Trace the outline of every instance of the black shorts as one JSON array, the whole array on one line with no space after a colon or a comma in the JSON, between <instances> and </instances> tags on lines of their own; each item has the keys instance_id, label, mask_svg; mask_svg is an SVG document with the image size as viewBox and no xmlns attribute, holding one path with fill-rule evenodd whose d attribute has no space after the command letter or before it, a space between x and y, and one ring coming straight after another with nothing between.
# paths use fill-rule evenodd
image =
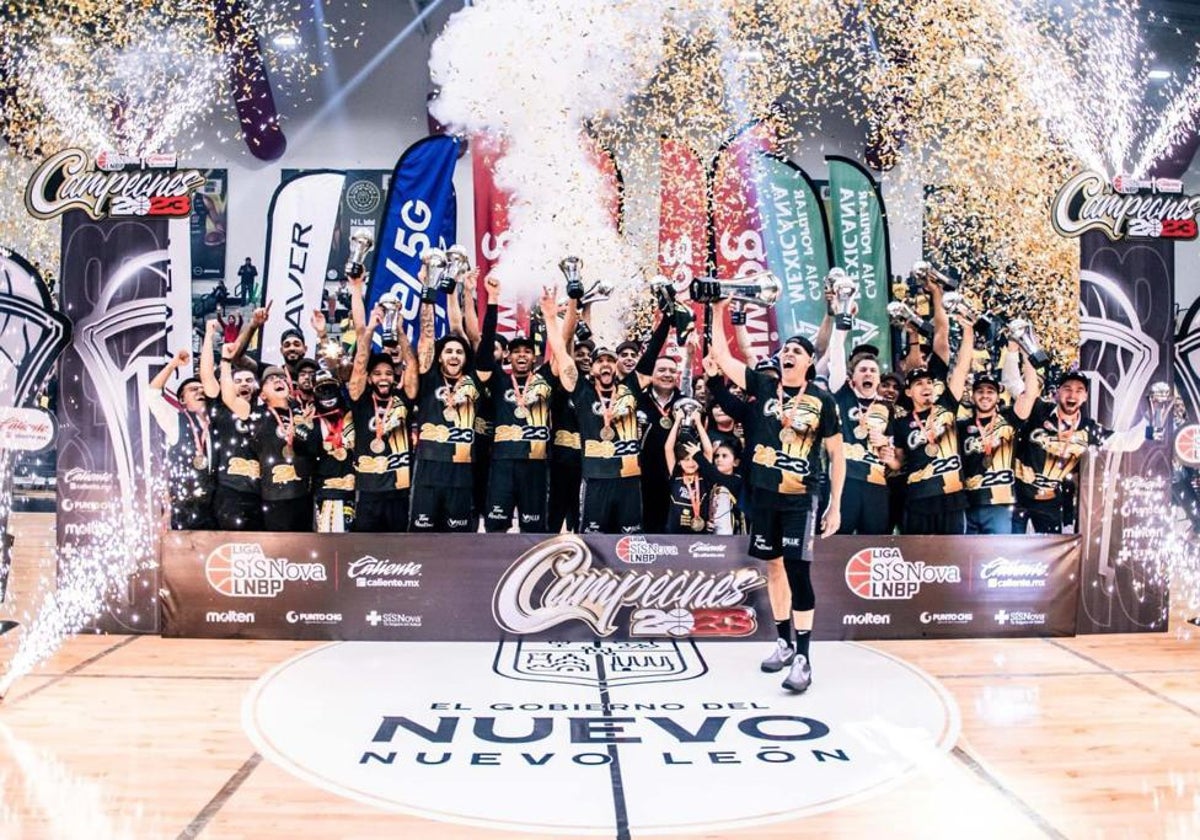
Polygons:
<instances>
[{"instance_id":1,"label":"black shorts","mask_svg":"<svg viewBox=\"0 0 1200 840\"><path fill-rule=\"evenodd\" d=\"M579 529L581 489L582 479L582 466L578 459L570 460L551 460L549 475L549 497L547 530L551 533L560 533L565 522L567 532L576 533Z\"/></svg>"},{"instance_id":2,"label":"black shorts","mask_svg":"<svg viewBox=\"0 0 1200 840\"><path fill-rule=\"evenodd\" d=\"M314 509L311 495L294 499L278 500L263 500L262 505L264 530L274 532L312 532L314 523Z\"/></svg>"},{"instance_id":3,"label":"black shorts","mask_svg":"<svg viewBox=\"0 0 1200 840\"><path fill-rule=\"evenodd\" d=\"M806 495L784 495L757 488L754 493L754 511L752 519L749 553L751 557L766 560L782 557L787 561L810 560L812 533L811 499Z\"/></svg>"},{"instance_id":4,"label":"black shorts","mask_svg":"<svg viewBox=\"0 0 1200 840\"><path fill-rule=\"evenodd\" d=\"M219 484L214 495L213 508L217 526L220 530L231 531L263 531L263 502L257 493L244 493Z\"/></svg>"},{"instance_id":5,"label":"black shorts","mask_svg":"<svg viewBox=\"0 0 1200 840\"><path fill-rule=\"evenodd\" d=\"M484 508L485 528L489 533L504 532L511 526L515 507L517 514L520 533L545 533L547 529L547 515L548 465L546 460L496 459L491 465L487 495Z\"/></svg>"},{"instance_id":6,"label":"black shorts","mask_svg":"<svg viewBox=\"0 0 1200 840\"><path fill-rule=\"evenodd\" d=\"M966 510L933 511L923 510L914 510L910 508L906 511L903 530L904 534L921 535L964 535L966 531Z\"/></svg>"},{"instance_id":7,"label":"black shorts","mask_svg":"<svg viewBox=\"0 0 1200 840\"><path fill-rule=\"evenodd\" d=\"M456 487L419 485L412 488L409 527L412 532L470 532L475 530L472 518L473 492L472 487Z\"/></svg>"},{"instance_id":8,"label":"black shorts","mask_svg":"<svg viewBox=\"0 0 1200 840\"><path fill-rule=\"evenodd\" d=\"M839 508L841 524L837 534L883 535L891 533L889 510L890 498L889 488L885 485L879 485L857 480L853 481L847 480L844 485Z\"/></svg>"},{"instance_id":9,"label":"black shorts","mask_svg":"<svg viewBox=\"0 0 1200 840\"><path fill-rule=\"evenodd\" d=\"M355 508L355 519L353 531L361 533L373 533L404 532L408 530L409 522L410 492L406 489L377 493L360 493Z\"/></svg>"},{"instance_id":10,"label":"black shorts","mask_svg":"<svg viewBox=\"0 0 1200 840\"><path fill-rule=\"evenodd\" d=\"M581 519L581 533L633 534L642 532L641 484L637 477L612 479L584 479L582 491L583 495Z\"/></svg>"},{"instance_id":11,"label":"black shorts","mask_svg":"<svg viewBox=\"0 0 1200 840\"><path fill-rule=\"evenodd\" d=\"M1038 534L1061 534L1064 526L1064 507L1062 497L1056 497L1052 499L1037 501L1018 501L1012 515L1012 534L1026 534L1030 523L1032 523L1034 532Z\"/></svg>"}]
</instances>

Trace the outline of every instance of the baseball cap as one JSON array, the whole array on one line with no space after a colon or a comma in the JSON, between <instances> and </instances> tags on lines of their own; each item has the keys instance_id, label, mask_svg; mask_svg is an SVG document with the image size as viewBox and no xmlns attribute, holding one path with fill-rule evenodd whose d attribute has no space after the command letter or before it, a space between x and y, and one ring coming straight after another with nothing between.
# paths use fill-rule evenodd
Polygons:
<instances>
[{"instance_id":1,"label":"baseball cap","mask_svg":"<svg viewBox=\"0 0 1200 840\"><path fill-rule=\"evenodd\" d=\"M934 378L928 368L920 367L910 370L905 377L905 387L910 387L918 381L922 379L926 379L933 380Z\"/></svg>"},{"instance_id":2,"label":"baseball cap","mask_svg":"<svg viewBox=\"0 0 1200 840\"><path fill-rule=\"evenodd\" d=\"M994 371L986 370L975 374L972 383L972 390L983 385L990 385L998 391L1002 390L1002 386L1000 381Z\"/></svg>"},{"instance_id":3,"label":"baseball cap","mask_svg":"<svg viewBox=\"0 0 1200 840\"><path fill-rule=\"evenodd\" d=\"M875 345L867 343L863 343L855 346L851 351L849 358L854 358L858 356L866 356L877 359L880 354L880 349Z\"/></svg>"},{"instance_id":4,"label":"baseball cap","mask_svg":"<svg viewBox=\"0 0 1200 840\"><path fill-rule=\"evenodd\" d=\"M280 338L281 343L292 336L298 338L302 341L305 341L302 331L293 327L283 331Z\"/></svg>"},{"instance_id":5,"label":"baseball cap","mask_svg":"<svg viewBox=\"0 0 1200 840\"><path fill-rule=\"evenodd\" d=\"M635 352L640 354L642 349L640 343L632 340L626 340L616 346L615 353L618 355L625 350L632 350ZM599 355L599 351L597 351L597 355Z\"/></svg>"},{"instance_id":6,"label":"baseball cap","mask_svg":"<svg viewBox=\"0 0 1200 840\"><path fill-rule=\"evenodd\" d=\"M1059 388L1068 381L1073 380L1082 383L1085 387L1089 387L1089 380L1080 370L1067 370L1059 379L1058 384Z\"/></svg>"},{"instance_id":7,"label":"baseball cap","mask_svg":"<svg viewBox=\"0 0 1200 840\"><path fill-rule=\"evenodd\" d=\"M801 335L795 335L788 338L784 343L785 345L790 343L799 345L802 348L811 356L815 356L815 348L812 342L807 338Z\"/></svg>"},{"instance_id":8,"label":"baseball cap","mask_svg":"<svg viewBox=\"0 0 1200 840\"><path fill-rule=\"evenodd\" d=\"M535 344L531 336L519 334L508 340L508 344L507 348L510 352L519 347L525 347L534 350Z\"/></svg>"},{"instance_id":9,"label":"baseball cap","mask_svg":"<svg viewBox=\"0 0 1200 840\"><path fill-rule=\"evenodd\" d=\"M320 369L319 364L314 360L310 358L303 358L296 362L295 370L298 375L300 371L307 369L318 370Z\"/></svg>"},{"instance_id":10,"label":"baseball cap","mask_svg":"<svg viewBox=\"0 0 1200 840\"><path fill-rule=\"evenodd\" d=\"M614 351L606 347L598 347L593 354L593 358L597 360L606 356L615 360L618 358L617 353Z\"/></svg>"},{"instance_id":11,"label":"baseball cap","mask_svg":"<svg viewBox=\"0 0 1200 840\"><path fill-rule=\"evenodd\" d=\"M261 380L264 382L272 376L278 376L288 380L288 375L282 367L273 365L266 367L262 374Z\"/></svg>"}]
</instances>

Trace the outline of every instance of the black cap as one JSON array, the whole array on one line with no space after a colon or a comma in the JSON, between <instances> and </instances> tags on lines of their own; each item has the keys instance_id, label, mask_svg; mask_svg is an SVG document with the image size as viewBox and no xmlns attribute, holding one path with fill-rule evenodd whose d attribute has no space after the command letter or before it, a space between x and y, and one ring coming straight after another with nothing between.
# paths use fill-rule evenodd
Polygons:
<instances>
[{"instance_id":1,"label":"black cap","mask_svg":"<svg viewBox=\"0 0 1200 840\"><path fill-rule=\"evenodd\" d=\"M302 341L306 342L303 332L296 328L292 327L283 331L280 338L280 343L291 337L297 337Z\"/></svg>"},{"instance_id":2,"label":"black cap","mask_svg":"<svg viewBox=\"0 0 1200 840\"><path fill-rule=\"evenodd\" d=\"M609 357L617 361L618 356L616 352L606 347L597 347L593 354L593 358L597 360L605 356Z\"/></svg>"},{"instance_id":3,"label":"black cap","mask_svg":"<svg viewBox=\"0 0 1200 840\"><path fill-rule=\"evenodd\" d=\"M893 381L898 389L902 388L904 384L900 376L894 372L889 372L883 374L880 378L880 383L887 381Z\"/></svg>"},{"instance_id":4,"label":"black cap","mask_svg":"<svg viewBox=\"0 0 1200 840\"><path fill-rule=\"evenodd\" d=\"M922 379L934 379L928 368L923 367L919 367L908 371L905 377L905 388L910 387L918 381Z\"/></svg>"},{"instance_id":5,"label":"black cap","mask_svg":"<svg viewBox=\"0 0 1200 840\"><path fill-rule=\"evenodd\" d=\"M302 358L295 363L295 371L298 375L301 370L309 369L318 370L320 369L319 364L314 360L310 358Z\"/></svg>"},{"instance_id":6,"label":"black cap","mask_svg":"<svg viewBox=\"0 0 1200 840\"><path fill-rule=\"evenodd\" d=\"M998 391L1002 390L1002 385L999 378L994 371L988 370L975 373L972 383L972 390L984 385L990 385Z\"/></svg>"},{"instance_id":7,"label":"black cap","mask_svg":"<svg viewBox=\"0 0 1200 840\"><path fill-rule=\"evenodd\" d=\"M784 345L791 343L796 344L803 348L810 356L815 356L815 348L811 340L801 335L793 335L784 342Z\"/></svg>"},{"instance_id":8,"label":"black cap","mask_svg":"<svg viewBox=\"0 0 1200 840\"><path fill-rule=\"evenodd\" d=\"M642 351L641 343L631 340L626 340L617 345L615 349L615 354L619 356L620 353L627 349L631 349L636 353L640 354Z\"/></svg>"},{"instance_id":9,"label":"black cap","mask_svg":"<svg viewBox=\"0 0 1200 840\"><path fill-rule=\"evenodd\" d=\"M186 387L192 384L202 384L200 379L193 376L185 379L180 383L176 392L180 397Z\"/></svg>"},{"instance_id":10,"label":"black cap","mask_svg":"<svg viewBox=\"0 0 1200 840\"><path fill-rule=\"evenodd\" d=\"M323 369L319 369L314 376L314 391L326 387L338 388L340 384L339 380L330 371Z\"/></svg>"},{"instance_id":11,"label":"black cap","mask_svg":"<svg viewBox=\"0 0 1200 840\"><path fill-rule=\"evenodd\" d=\"M1080 370L1074 369L1066 372L1060 377L1056 387L1060 387L1068 381L1073 380L1080 382L1086 387L1091 386L1088 379Z\"/></svg>"},{"instance_id":12,"label":"black cap","mask_svg":"<svg viewBox=\"0 0 1200 840\"><path fill-rule=\"evenodd\" d=\"M520 334L517 334L508 340L507 350L510 352L519 347L525 347L535 351L536 347L532 337Z\"/></svg>"},{"instance_id":13,"label":"black cap","mask_svg":"<svg viewBox=\"0 0 1200 840\"><path fill-rule=\"evenodd\" d=\"M877 360L880 354L880 349L876 346L868 343L864 343L855 346L850 353L850 358L852 359L857 356L868 356Z\"/></svg>"}]
</instances>

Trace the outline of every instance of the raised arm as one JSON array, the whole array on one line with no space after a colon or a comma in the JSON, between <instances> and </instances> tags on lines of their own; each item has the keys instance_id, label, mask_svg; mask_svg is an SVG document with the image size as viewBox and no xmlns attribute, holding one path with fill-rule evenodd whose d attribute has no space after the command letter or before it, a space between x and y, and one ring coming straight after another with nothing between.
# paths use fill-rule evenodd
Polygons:
<instances>
[{"instance_id":1,"label":"raised arm","mask_svg":"<svg viewBox=\"0 0 1200 840\"><path fill-rule=\"evenodd\" d=\"M485 286L487 293L487 304L480 341L480 345L476 354L476 373L481 382L487 382L491 378L496 367L494 348L498 317L498 309L501 291L499 281L493 274L489 274L485 282Z\"/></svg>"},{"instance_id":2,"label":"raised arm","mask_svg":"<svg viewBox=\"0 0 1200 840\"><path fill-rule=\"evenodd\" d=\"M675 450L678 437L678 433L681 425L681 420L680 415L676 414L667 438L664 443L664 453L668 476L673 475L677 461L676 462Z\"/></svg>"},{"instance_id":3,"label":"raised arm","mask_svg":"<svg viewBox=\"0 0 1200 840\"><path fill-rule=\"evenodd\" d=\"M1024 357L1022 363L1022 377L1024 385L1024 389L1014 402L1013 409L1017 417L1022 420L1028 419L1038 398L1041 394L1041 383L1036 369L1028 357ZM1010 353L1018 352L1010 345Z\"/></svg>"},{"instance_id":4,"label":"raised arm","mask_svg":"<svg viewBox=\"0 0 1200 840\"><path fill-rule=\"evenodd\" d=\"M846 351L846 339L849 334L847 330L838 329L833 330L824 354L817 363L816 372L818 376L824 374L828 381L828 388L831 393L835 392L842 387L848 377Z\"/></svg>"},{"instance_id":5,"label":"raised arm","mask_svg":"<svg viewBox=\"0 0 1200 840\"><path fill-rule=\"evenodd\" d=\"M165 434L169 445L174 445L178 439L177 411L167 402L163 394L164 387L176 370L190 361L190 353L185 349L180 349L153 379L148 385L148 407L157 424Z\"/></svg>"},{"instance_id":6,"label":"raised arm","mask_svg":"<svg viewBox=\"0 0 1200 840\"><path fill-rule=\"evenodd\" d=\"M347 277L350 292L352 324L356 334L364 328L367 320L365 308L365 290L364 275L353 277Z\"/></svg>"},{"instance_id":7,"label":"raised arm","mask_svg":"<svg viewBox=\"0 0 1200 840\"><path fill-rule=\"evenodd\" d=\"M463 285L464 299L463 305L464 313L464 329L468 340L474 348L480 345L482 337L477 304L477 287L479 272L477 267L467 272L462 281Z\"/></svg>"},{"instance_id":8,"label":"raised arm","mask_svg":"<svg viewBox=\"0 0 1200 840\"><path fill-rule=\"evenodd\" d=\"M373 333L381 321L382 313L380 307L376 306L372 312L370 320L357 334L355 351L350 378L347 385L347 391L351 401L357 401L362 395L366 387L367 373L367 365L370 356ZM402 337L401 342L406 345L408 341Z\"/></svg>"},{"instance_id":9,"label":"raised arm","mask_svg":"<svg viewBox=\"0 0 1200 840\"><path fill-rule=\"evenodd\" d=\"M449 334L461 337L470 342L464 327L463 312L457 288L446 294L446 303ZM471 344L478 351L478 346Z\"/></svg>"},{"instance_id":10,"label":"raised arm","mask_svg":"<svg viewBox=\"0 0 1200 840\"><path fill-rule=\"evenodd\" d=\"M237 358L245 353L255 332L266 323L270 316L270 311L273 301L268 301L266 306L255 309L249 322L245 324L234 343L232 359ZM222 346L222 359L226 356Z\"/></svg>"},{"instance_id":11,"label":"raised arm","mask_svg":"<svg viewBox=\"0 0 1200 840\"><path fill-rule=\"evenodd\" d=\"M567 347L564 333L552 328L547 328L546 335L552 361L563 389L569 393L575 390L578 379L578 372L571 352ZM546 324L556 324L559 309L556 290L552 287L544 288L539 301L539 306Z\"/></svg>"},{"instance_id":12,"label":"raised arm","mask_svg":"<svg viewBox=\"0 0 1200 840\"><path fill-rule=\"evenodd\" d=\"M931 279L927 279L925 286L930 296L934 331L932 341L932 351L949 366L950 359L949 318L944 307L942 287Z\"/></svg>"},{"instance_id":13,"label":"raised arm","mask_svg":"<svg viewBox=\"0 0 1200 840\"><path fill-rule=\"evenodd\" d=\"M723 299L713 303L711 308L713 320L712 328L713 344L711 351L714 360L722 372L739 387L746 388L746 375L747 365L735 358L729 350L724 323L726 313L729 307L729 299Z\"/></svg>"},{"instance_id":14,"label":"raised arm","mask_svg":"<svg viewBox=\"0 0 1200 840\"><path fill-rule=\"evenodd\" d=\"M199 362L199 375L204 392L207 398L214 399L220 395L220 386L216 374L214 358L214 349L215 335L221 327L216 320L211 319L206 322L205 333L202 343Z\"/></svg>"},{"instance_id":15,"label":"raised arm","mask_svg":"<svg viewBox=\"0 0 1200 840\"><path fill-rule=\"evenodd\" d=\"M417 354L419 373L424 374L433 366L435 345L434 328L434 302L423 297L420 305L419 322L419 334L417 348Z\"/></svg>"},{"instance_id":16,"label":"raised arm","mask_svg":"<svg viewBox=\"0 0 1200 840\"><path fill-rule=\"evenodd\" d=\"M956 400L961 401L965 387L966 379L972 365L974 352L974 331L973 322L969 319L957 315L956 319L962 328L962 338L954 366L947 381L947 387Z\"/></svg>"},{"instance_id":17,"label":"raised arm","mask_svg":"<svg viewBox=\"0 0 1200 840\"><path fill-rule=\"evenodd\" d=\"M658 325L652 334L637 364L636 371L639 387L645 388L650 382L654 367L664 347L672 326L673 320L668 313L663 313Z\"/></svg>"},{"instance_id":18,"label":"raised arm","mask_svg":"<svg viewBox=\"0 0 1200 840\"><path fill-rule=\"evenodd\" d=\"M220 375L221 397L227 408L239 419L246 419L250 413L250 403L237 395L232 373L232 361L235 356L236 347L229 345L223 345L221 354Z\"/></svg>"},{"instance_id":19,"label":"raised arm","mask_svg":"<svg viewBox=\"0 0 1200 840\"><path fill-rule=\"evenodd\" d=\"M827 283L824 290L824 295L826 307L825 312L814 342L814 347L818 357L824 355L833 332L834 320L834 293L831 285Z\"/></svg>"}]
</instances>

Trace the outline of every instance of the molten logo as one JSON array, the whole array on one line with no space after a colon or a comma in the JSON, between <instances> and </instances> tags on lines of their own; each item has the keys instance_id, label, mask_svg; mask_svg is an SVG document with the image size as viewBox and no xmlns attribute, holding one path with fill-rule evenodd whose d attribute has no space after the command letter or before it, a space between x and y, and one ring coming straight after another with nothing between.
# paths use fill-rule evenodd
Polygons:
<instances>
[{"instance_id":1,"label":"molten logo","mask_svg":"<svg viewBox=\"0 0 1200 840\"><path fill-rule=\"evenodd\" d=\"M961 583L961 572L957 565L933 566L920 561L913 563L905 561L898 547L863 549L853 555L846 564L845 577L848 588L860 598L871 600L905 600L913 598L920 590L923 584Z\"/></svg>"},{"instance_id":2,"label":"molten logo","mask_svg":"<svg viewBox=\"0 0 1200 840\"><path fill-rule=\"evenodd\" d=\"M295 563L283 558L267 558L258 543L234 543L221 545L208 556L205 566L206 577L211 587L218 592L229 597L276 597L282 590L287 582L323 581L327 580L325 566L320 563Z\"/></svg>"}]
</instances>

